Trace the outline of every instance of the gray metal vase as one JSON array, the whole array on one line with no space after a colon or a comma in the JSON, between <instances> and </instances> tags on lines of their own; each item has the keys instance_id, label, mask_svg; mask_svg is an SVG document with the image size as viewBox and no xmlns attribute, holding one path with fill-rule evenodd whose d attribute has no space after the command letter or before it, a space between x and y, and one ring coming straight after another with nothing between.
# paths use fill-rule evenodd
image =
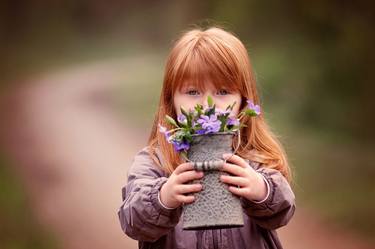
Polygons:
<instances>
[{"instance_id":1,"label":"gray metal vase","mask_svg":"<svg viewBox=\"0 0 375 249\"><path fill-rule=\"evenodd\" d=\"M192 181L199 182L203 185L203 190L194 194L195 198L194 203L183 205L183 229L188 230L240 227L244 224L241 204L239 198L231 193L228 189L228 185L220 181L220 175L225 174L229 174L220 170L220 164L212 163L207 163L215 161L222 160L222 154L227 153L233 153L232 144L234 133L232 132L221 133L217 133L201 135L193 135L193 141L188 152L188 159L194 162L206 162L206 163L196 163L195 166L196 170L205 170L203 179Z\"/></svg>"}]
</instances>

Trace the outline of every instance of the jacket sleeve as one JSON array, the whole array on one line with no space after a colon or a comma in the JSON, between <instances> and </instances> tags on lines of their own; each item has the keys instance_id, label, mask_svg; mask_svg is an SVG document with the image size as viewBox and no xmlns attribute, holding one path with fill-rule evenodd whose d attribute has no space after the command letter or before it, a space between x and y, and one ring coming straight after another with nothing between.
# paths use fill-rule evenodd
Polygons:
<instances>
[{"instance_id":1,"label":"jacket sleeve","mask_svg":"<svg viewBox=\"0 0 375 249\"><path fill-rule=\"evenodd\" d=\"M287 180L278 170L262 167L259 164L254 166L250 165L259 173L261 173L268 184L269 190L269 195L263 202L254 202L241 197L241 202L246 214L258 225L266 229L273 230L286 225L294 214L296 208L295 201L295 196Z\"/></svg>"},{"instance_id":2,"label":"jacket sleeve","mask_svg":"<svg viewBox=\"0 0 375 249\"><path fill-rule=\"evenodd\" d=\"M122 196L123 202L118 211L118 214L122 229L128 236L136 240L147 241L156 241L175 227L178 222L182 212L182 208L171 209L167 208L160 203L158 196L160 188L167 180L162 171L154 163L149 155L146 147L136 155L128 172L128 181L122 190Z\"/></svg>"}]
</instances>

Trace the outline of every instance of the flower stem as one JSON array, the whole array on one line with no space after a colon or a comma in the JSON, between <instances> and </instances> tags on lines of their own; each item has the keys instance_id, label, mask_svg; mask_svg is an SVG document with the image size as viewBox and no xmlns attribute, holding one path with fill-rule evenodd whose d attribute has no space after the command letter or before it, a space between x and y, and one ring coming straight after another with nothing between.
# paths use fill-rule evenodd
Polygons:
<instances>
[{"instance_id":1,"label":"flower stem","mask_svg":"<svg viewBox=\"0 0 375 249\"><path fill-rule=\"evenodd\" d=\"M178 128L174 128L176 129L169 130L169 133L179 130L184 129L180 127Z\"/></svg>"}]
</instances>

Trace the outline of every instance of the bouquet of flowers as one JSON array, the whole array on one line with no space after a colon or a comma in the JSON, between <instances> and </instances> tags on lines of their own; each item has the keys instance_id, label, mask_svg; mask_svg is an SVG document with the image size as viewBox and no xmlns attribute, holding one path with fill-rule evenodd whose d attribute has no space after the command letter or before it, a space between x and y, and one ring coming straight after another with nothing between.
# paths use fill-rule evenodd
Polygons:
<instances>
[{"instance_id":1,"label":"bouquet of flowers","mask_svg":"<svg viewBox=\"0 0 375 249\"><path fill-rule=\"evenodd\" d=\"M163 133L168 142L173 144L174 147L177 152L186 152L189 150L193 135L199 135L222 132L232 132L237 131L241 128L247 126L241 123L244 116L258 116L260 113L260 106L254 104L251 100L247 100L248 105L245 110L241 112L235 117L231 117L230 114L233 109L235 102L224 110L217 109L214 104L211 95L207 99L208 107L204 108L200 103L196 105L193 110L186 111L182 106L180 107L181 113L176 120L166 114L166 122L172 125L173 129L169 130L165 127L159 124L159 131Z\"/></svg>"}]
</instances>

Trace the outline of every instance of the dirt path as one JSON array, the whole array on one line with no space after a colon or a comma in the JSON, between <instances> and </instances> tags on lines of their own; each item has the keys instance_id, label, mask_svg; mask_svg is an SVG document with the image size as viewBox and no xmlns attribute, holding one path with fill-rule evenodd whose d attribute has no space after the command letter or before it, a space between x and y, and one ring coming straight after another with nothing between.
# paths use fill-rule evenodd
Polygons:
<instances>
[{"instance_id":1,"label":"dirt path","mask_svg":"<svg viewBox=\"0 0 375 249\"><path fill-rule=\"evenodd\" d=\"M69 249L122 248L136 248L136 242L128 238L122 233L117 216L117 210L121 202L121 188L125 180L125 173L135 152L146 143L146 132L130 130L124 120L118 119L119 115L113 107L111 91L115 88L121 73L121 67L109 63L90 65L51 74L25 82L24 87L13 89L3 101L1 117L6 117L2 123L1 140L8 153L14 160L17 166L16 170L24 181L36 215L42 223L56 234L63 248ZM373 248L352 235L320 220L311 212L298 205L296 215L288 225L278 231L285 248L292 249L334 248L347 249L366 249Z\"/></svg>"}]
</instances>

